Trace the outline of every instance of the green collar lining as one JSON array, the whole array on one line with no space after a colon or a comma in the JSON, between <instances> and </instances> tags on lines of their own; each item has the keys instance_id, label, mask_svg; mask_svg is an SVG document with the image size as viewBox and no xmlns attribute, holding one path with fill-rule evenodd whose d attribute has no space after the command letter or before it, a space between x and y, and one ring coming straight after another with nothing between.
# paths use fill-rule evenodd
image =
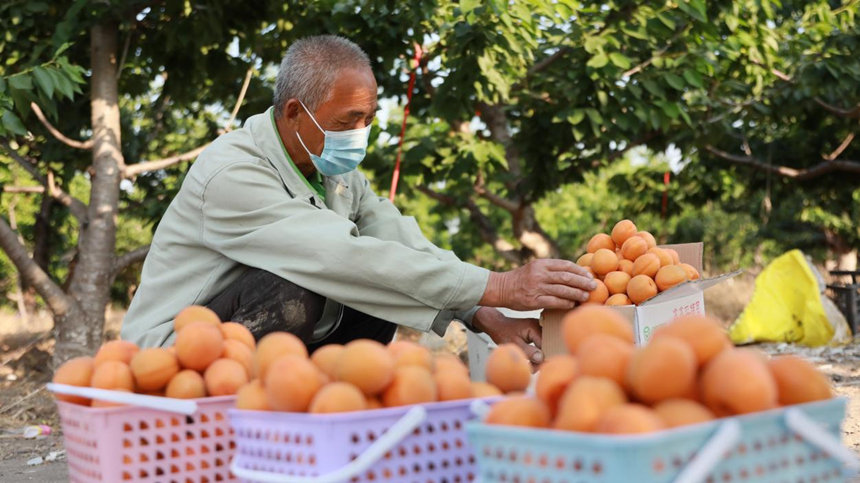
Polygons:
<instances>
[{"instance_id":1,"label":"green collar lining","mask_svg":"<svg viewBox=\"0 0 860 483\"><path fill-rule=\"evenodd\" d=\"M289 165L294 169L297 174L306 184L313 191L325 202L326 194L322 176L319 172L315 170L310 180L299 170L292 160L284 145L277 127L274 116L274 110L270 110L271 116L272 124L281 147Z\"/></svg>"}]
</instances>

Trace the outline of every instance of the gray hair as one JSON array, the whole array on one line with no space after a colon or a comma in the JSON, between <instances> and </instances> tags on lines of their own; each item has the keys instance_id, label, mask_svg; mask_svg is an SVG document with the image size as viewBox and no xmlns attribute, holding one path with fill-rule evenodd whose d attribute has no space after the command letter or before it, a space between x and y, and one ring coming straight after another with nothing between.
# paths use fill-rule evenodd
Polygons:
<instances>
[{"instance_id":1,"label":"gray hair","mask_svg":"<svg viewBox=\"0 0 860 483\"><path fill-rule=\"evenodd\" d=\"M302 101L309 110L314 111L329 99L339 71L345 68L370 68L370 61L367 55L358 45L343 37L332 35L319 35L298 40L289 47L280 65L273 100L276 118L281 118L286 101L294 98Z\"/></svg>"}]
</instances>

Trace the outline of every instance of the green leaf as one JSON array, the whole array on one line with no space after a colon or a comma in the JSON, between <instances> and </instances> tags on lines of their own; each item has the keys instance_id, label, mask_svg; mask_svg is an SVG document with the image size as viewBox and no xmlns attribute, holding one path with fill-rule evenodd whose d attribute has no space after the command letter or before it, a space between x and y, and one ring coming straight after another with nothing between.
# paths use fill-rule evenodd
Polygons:
<instances>
[{"instance_id":1,"label":"green leaf","mask_svg":"<svg viewBox=\"0 0 860 483\"><path fill-rule=\"evenodd\" d=\"M56 78L56 90L62 94L69 99L73 99L73 86L71 81L64 75L61 72Z\"/></svg>"},{"instance_id":2,"label":"green leaf","mask_svg":"<svg viewBox=\"0 0 860 483\"><path fill-rule=\"evenodd\" d=\"M73 45L69 42L65 42L58 48L53 57L56 59L58 57L62 54Z\"/></svg>"},{"instance_id":3,"label":"green leaf","mask_svg":"<svg viewBox=\"0 0 860 483\"><path fill-rule=\"evenodd\" d=\"M616 52L609 53L609 57L613 64L622 69L627 69L630 67L631 63L630 59L624 55L620 53Z\"/></svg>"},{"instance_id":4,"label":"green leaf","mask_svg":"<svg viewBox=\"0 0 860 483\"><path fill-rule=\"evenodd\" d=\"M17 74L19 75L14 75L8 78L9 85L13 88L21 90L29 90L33 87L31 78L25 74Z\"/></svg>"},{"instance_id":5,"label":"green leaf","mask_svg":"<svg viewBox=\"0 0 860 483\"><path fill-rule=\"evenodd\" d=\"M51 76L46 69L40 66L36 66L33 71L36 83L45 93L50 100L53 96L54 88Z\"/></svg>"},{"instance_id":6,"label":"green leaf","mask_svg":"<svg viewBox=\"0 0 860 483\"><path fill-rule=\"evenodd\" d=\"M693 127L693 124L689 116L686 111L687 110L681 109L680 111L680 115L684 120L687 124L688 126Z\"/></svg>"},{"instance_id":7,"label":"green leaf","mask_svg":"<svg viewBox=\"0 0 860 483\"><path fill-rule=\"evenodd\" d=\"M687 81L687 83L698 88L704 88L704 84L703 80L701 76L697 71L691 69L687 69L683 74L683 78Z\"/></svg>"},{"instance_id":8,"label":"green leaf","mask_svg":"<svg viewBox=\"0 0 860 483\"><path fill-rule=\"evenodd\" d=\"M680 109L678 105L674 102L662 101L655 101L655 104L659 106L663 111L666 115L672 119L677 119L680 113Z\"/></svg>"},{"instance_id":9,"label":"green leaf","mask_svg":"<svg viewBox=\"0 0 860 483\"><path fill-rule=\"evenodd\" d=\"M5 92L6 88L6 82L4 78L2 77L0 77L0 93L1 93Z\"/></svg>"},{"instance_id":10,"label":"green leaf","mask_svg":"<svg viewBox=\"0 0 860 483\"><path fill-rule=\"evenodd\" d=\"M597 91L597 95L599 102L603 108L604 107L608 104L608 95L605 91L599 90L601 91Z\"/></svg>"},{"instance_id":11,"label":"green leaf","mask_svg":"<svg viewBox=\"0 0 860 483\"><path fill-rule=\"evenodd\" d=\"M677 5L680 9L688 15L696 20L703 22L707 22L706 4L704 4L704 0L680 0Z\"/></svg>"},{"instance_id":12,"label":"green leaf","mask_svg":"<svg viewBox=\"0 0 860 483\"><path fill-rule=\"evenodd\" d=\"M665 92L661 86L660 86L654 81L650 79L646 79L641 81L642 86L647 90L653 95L657 97L665 97Z\"/></svg>"},{"instance_id":13,"label":"green leaf","mask_svg":"<svg viewBox=\"0 0 860 483\"><path fill-rule=\"evenodd\" d=\"M664 12L660 12L662 13L657 14L657 18L667 27L672 30L675 30L676 24L674 20L668 15Z\"/></svg>"},{"instance_id":14,"label":"green leaf","mask_svg":"<svg viewBox=\"0 0 860 483\"><path fill-rule=\"evenodd\" d=\"M480 7L482 2L479 0L461 0L459 5L461 11L463 15L465 15Z\"/></svg>"},{"instance_id":15,"label":"green leaf","mask_svg":"<svg viewBox=\"0 0 860 483\"><path fill-rule=\"evenodd\" d=\"M595 69L599 69L607 65L609 60L607 55L603 51L594 56L587 62L587 66Z\"/></svg>"},{"instance_id":16,"label":"green leaf","mask_svg":"<svg viewBox=\"0 0 860 483\"><path fill-rule=\"evenodd\" d=\"M686 85L683 78L673 73L668 73L665 77L668 84L672 87L677 90L683 90Z\"/></svg>"},{"instance_id":17,"label":"green leaf","mask_svg":"<svg viewBox=\"0 0 860 483\"><path fill-rule=\"evenodd\" d=\"M587 108L589 109L585 109L586 113L593 124L598 125L598 126L603 124L603 118L597 110L592 108Z\"/></svg>"},{"instance_id":18,"label":"green leaf","mask_svg":"<svg viewBox=\"0 0 860 483\"><path fill-rule=\"evenodd\" d=\"M568 122L572 125L576 125L580 123L584 119L585 115L585 111L581 109L574 109L571 113L567 118L567 122Z\"/></svg>"},{"instance_id":19,"label":"green leaf","mask_svg":"<svg viewBox=\"0 0 860 483\"><path fill-rule=\"evenodd\" d=\"M7 111L3 113L2 119L2 123L4 127L9 131L15 134L25 136L27 135L27 131L23 124L20 120L12 111Z\"/></svg>"}]
</instances>

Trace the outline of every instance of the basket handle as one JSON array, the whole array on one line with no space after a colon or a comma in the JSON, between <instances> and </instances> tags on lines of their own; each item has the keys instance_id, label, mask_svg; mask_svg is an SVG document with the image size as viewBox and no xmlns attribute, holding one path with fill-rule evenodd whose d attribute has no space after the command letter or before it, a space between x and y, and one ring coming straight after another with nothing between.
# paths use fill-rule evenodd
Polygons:
<instances>
[{"instance_id":1,"label":"basket handle","mask_svg":"<svg viewBox=\"0 0 860 483\"><path fill-rule=\"evenodd\" d=\"M238 454L231 463L231 472L238 478L266 483L332 483L344 481L356 476L370 467L415 430L415 429L427 419L427 410L421 406L414 406L381 436L353 461L338 469L322 475L310 477L288 475L242 468L238 466Z\"/></svg>"},{"instance_id":2,"label":"basket handle","mask_svg":"<svg viewBox=\"0 0 860 483\"><path fill-rule=\"evenodd\" d=\"M789 428L807 441L830 455L830 456L839 460L850 470L854 471L855 473L860 472L860 459L850 450L841 444L840 440L824 430L813 420L807 416L801 411L795 408L786 410L785 417L786 423Z\"/></svg>"},{"instance_id":3,"label":"basket handle","mask_svg":"<svg viewBox=\"0 0 860 483\"><path fill-rule=\"evenodd\" d=\"M720 461L724 453L736 445L740 439L742 433L740 424L737 420L729 419L722 423L717 431L697 453L695 457L688 463L672 483L699 483L705 480L707 476Z\"/></svg>"},{"instance_id":4,"label":"basket handle","mask_svg":"<svg viewBox=\"0 0 860 483\"><path fill-rule=\"evenodd\" d=\"M126 404L188 415L197 413L198 407L196 401L137 394L95 388L74 386L62 384L49 383L45 386L51 391L58 394L71 395L117 403Z\"/></svg>"}]
</instances>

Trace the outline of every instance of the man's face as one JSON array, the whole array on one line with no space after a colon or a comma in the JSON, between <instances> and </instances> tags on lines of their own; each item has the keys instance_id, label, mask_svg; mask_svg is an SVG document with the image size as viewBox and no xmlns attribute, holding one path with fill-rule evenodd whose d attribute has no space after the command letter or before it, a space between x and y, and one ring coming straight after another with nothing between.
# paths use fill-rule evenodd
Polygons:
<instances>
[{"instance_id":1,"label":"man's face","mask_svg":"<svg viewBox=\"0 0 860 483\"><path fill-rule=\"evenodd\" d=\"M343 69L334 85L331 97L312 113L322 129L330 131L343 131L364 128L372 123L378 107L377 98L377 85L370 69ZM316 126L311 118L302 106L293 99L286 104L285 115L287 126L298 133L310 151L318 155L322 152L324 145L324 134ZM311 162L304 149L289 150L297 165ZM285 144L297 144L296 139L285 139Z\"/></svg>"}]
</instances>

